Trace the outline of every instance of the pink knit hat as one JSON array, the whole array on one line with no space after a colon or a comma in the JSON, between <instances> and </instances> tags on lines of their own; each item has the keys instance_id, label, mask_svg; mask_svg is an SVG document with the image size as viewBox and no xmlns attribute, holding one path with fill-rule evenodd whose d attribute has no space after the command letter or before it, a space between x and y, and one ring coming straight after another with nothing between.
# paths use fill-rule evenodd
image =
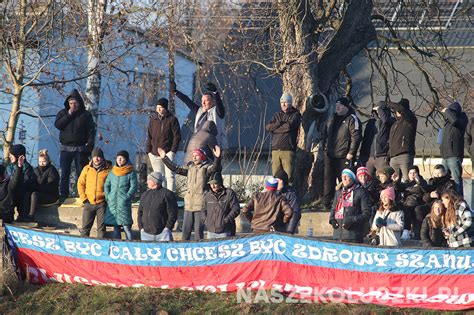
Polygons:
<instances>
[{"instance_id":1,"label":"pink knit hat","mask_svg":"<svg viewBox=\"0 0 474 315\"><path fill-rule=\"evenodd\" d=\"M206 152L204 150L197 148L199 149L194 149L192 152L192 154L196 154L201 160L201 161L205 161L206 159Z\"/></svg>"},{"instance_id":2,"label":"pink knit hat","mask_svg":"<svg viewBox=\"0 0 474 315\"><path fill-rule=\"evenodd\" d=\"M380 196L381 197L383 196L393 201L395 201L395 191L393 187L389 187L381 191Z\"/></svg>"}]
</instances>

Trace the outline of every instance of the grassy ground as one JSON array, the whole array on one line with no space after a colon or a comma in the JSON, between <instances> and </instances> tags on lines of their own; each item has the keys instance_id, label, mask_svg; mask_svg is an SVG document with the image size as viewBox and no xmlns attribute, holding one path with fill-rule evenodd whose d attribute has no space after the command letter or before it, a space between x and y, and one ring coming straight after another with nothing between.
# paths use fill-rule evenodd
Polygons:
<instances>
[{"instance_id":1,"label":"grassy ground","mask_svg":"<svg viewBox=\"0 0 474 315\"><path fill-rule=\"evenodd\" d=\"M12 295L7 289L0 298L0 313L5 314L114 314L234 314L371 314L438 314L438 312L422 310L413 310L390 308L373 305L317 304L259 303L238 303L235 294L195 292L176 290L166 290L146 288L134 288L116 289L108 287L91 287L83 285L52 284L44 286L37 286L21 284L17 289L17 293Z\"/></svg>"}]
</instances>

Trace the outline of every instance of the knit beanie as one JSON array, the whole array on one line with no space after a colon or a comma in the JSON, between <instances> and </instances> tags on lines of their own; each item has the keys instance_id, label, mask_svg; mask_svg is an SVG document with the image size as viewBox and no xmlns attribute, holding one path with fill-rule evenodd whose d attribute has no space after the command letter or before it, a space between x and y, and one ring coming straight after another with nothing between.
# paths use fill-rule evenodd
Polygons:
<instances>
[{"instance_id":1,"label":"knit beanie","mask_svg":"<svg viewBox=\"0 0 474 315\"><path fill-rule=\"evenodd\" d=\"M223 185L223 181L222 176L220 172L214 172L209 178L208 184L218 184L222 186Z\"/></svg>"},{"instance_id":2,"label":"knit beanie","mask_svg":"<svg viewBox=\"0 0 474 315\"><path fill-rule=\"evenodd\" d=\"M410 107L409 100L405 98L402 98L399 102L399 104L403 106L406 109L410 109Z\"/></svg>"},{"instance_id":3,"label":"knit beanie","mask_svg":"<svg viewBox=\"0 0 474 315\"><path fill-rule=\"evenodd\" d=\"M288 186L289 179L287 174L284 170L280 168L274 175L274 177L283 181L286 187L287 184Z\"/></svg>"},{"instance_id":4,"label":"knit beanie","mask_svg":"<svg viewBox=\"0 0 474 315\"><path fill-rule=\"evenodd\" d=\"M91 155L93 157L97 156L102 158L103 160L104 158L104 154L101 148L97 147L93 149Z\"/></svg>"},{"instance_id":5,"label":"knit beanie","mask_svg":"<svg viewBox=\"0 0 474 315\"><path fill-rule=\"evenodd\" d=\"M204 150L200 149L194 149L192 152L193 156L194 154L198 155L201 160L201 161L205 161L207 157L206 152Z\"/></svg>"},{"instance_id":6,"label":"knit beanie","mask_svg":"<svg viewBox=\"0 0 474 315\"><path fill-rule=\"evenodd\" d=\"M395 170L391 167L389 166L382 169L378 170L377 171L377 175L383 174L390 178L391 178L391 177L395 172Z\"/></svg>"},{"instance_id":7,"label":"knit beanie","mask_svg":"<svg viewBox=\"0 0 474 315\"><path fill-rule=\"evenodd\" d=\"M153 181L155 183L161 185L162 181L163 181L163 177L161 173L159 172L152 172L147 176L147 180Z\"/></svg>"},{"instance_id":8,"label":"knit beanie","mask_svg":"<svg viewBox=\"0 0 474 315\"><path fill-rule=\"evenodd\" d=\"M118 152L116 156L116 157L121 156L125 158L127 160L125 161L130 161L129 158L129 154L126 150L122 150Z\"/></svg>"},{"instance_id":9,"label":"knit beanie","mask_svg":"<svg viewBox=\"0 0 474 315\"><path fill-rule=\"evenodd\" d=\"M393 187L388 187L380 192L380 197L385 197L393 201L395 201L395 191Z\"/></svg>"},{"instance_id":10,"label":"knit beanie","mask_svg":"<svg viewBox=\"0 0 474 315\"><path fill-rule=\"evenodd\" d=\"M157 106L161 106L165 108L166 109L168 109L168 100L165 98L160 98L157 102Z\"/></svg>"},{"instance_id":11,"label":"knit beanie","mask_svg":"<svg viewBox=\"0 0 474 315\"><path fill-rule=\"evenodd\" d=\"M349 101L346 97L341 97L337 99L336 102L337 103L339 103L347 107L349 107L350 102Z\"/></svg>"},{"instance_id":12,"label":"knit beanie","mask_svg":"<svg viewBox=\"0 0 474 315\"><path fill-rule=\"evenodd\" d=\"M273 177L268 177L265 181L265 189L269 191L273 191L277 190L278 185L278 181Z\"/></svg>"},{"instance_id":13,"label":"knit beanie","mask_svg":"<svg viewBox=\"0 0 474 315\"><path fill-rule=\"evenodd\" d=\"M368 171L367 167L363 167L363 166L358 168L356 174L358 179L359 175L366 175L369 181L371 178L371 177Z\"/></svg>"},{"instance_id":14,"label":"knit beanie","mask_svg":"<svg viewBox=\"0 0 474 315\"><path fill-rule=\"evenodd\" d=\"M288 93L283 93L280 99L280 103L287 103L291 105L292 103L292 95Z\"/></svg>"},{"instance_id":15,"label":"knit beanie","mask_svg":"<svg viewBox=\"0 0 474 315\"><path fill-rule=\"evenodd\" d=\"M356 176L352 170L348 169L344 169L342 172L343 176L344 174L348 176L353 180L351 181L354 181L356 180Z\"/></svg>"},{"instance_id":16,"label":"knit beanie","mask_svg":"<svg viewBox=\"0 0 474 315\"><path fill-rule=\"evenodd\" d=\"M16 144L11 147L10 153L16 157L17 158L22 155L25 156L26 154L26 150L24 146L20 144Z\"/></svg>"}]
</instances>

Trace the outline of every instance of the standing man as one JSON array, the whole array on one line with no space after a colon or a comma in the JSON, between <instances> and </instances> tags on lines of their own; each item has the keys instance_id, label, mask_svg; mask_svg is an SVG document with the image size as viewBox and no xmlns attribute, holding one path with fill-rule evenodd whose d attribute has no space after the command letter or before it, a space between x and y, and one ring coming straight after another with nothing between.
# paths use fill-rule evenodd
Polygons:
<instances>
[{"instance_id":1,"label":"standing man","mask_svg":"<svg viewBox=\"0 0 474 315\"><path fill-rule=\"evenodd\" d=\"M272 174L274 177L279 169L283 169L288 174L289 182L292 182L293 167L294 159L294 153L297 147L297 138L301 120L301 115L299 111L292 106L292 95L288 93L283 93L280 99L280 106L281 110L273 116L271 120L266 125L266 130L272 133L272 149L271 153L272 157Z\"/></svg>"},{"instance_id":2,"label":"standing man","mask_svg":"<svg viewBox=\"0 0 474 315\"><path fill-rule=\"evenodd\" d=\"M203 215L202 219L207 229L207 238L209 239L222 238L231 236L236 217L240 214L240 205L236 194L232 189L224 187L222 177L219 171L210 176L208 183L210 186L211 190L205 193L204 198Z\"/></svg>"},{"instance_id":3,"label":"standing man","mask_svg":"<svg viewBox=\"0 0 474 315\"><path fill-rule=\"evenodd\" d=\"M225 108L217 88L213 83L209 82L206 85L206 92L202 95L201 102L201 107L193 101L186 95L176 89L176 83L172 82L170 86L171 92L175 94L180 100L186 104L191 111L195 114L194 133L198 132L204 124L204 122L209 120L214 122L217 128L217 141L219 146L223 149L228 149L228 144L225 128ZM196 148L190 148L190 150L194 150Z\"/></svg>"},{"instance_id":4,"label":"standing man","mask_svg":"<svg viewBox=\"0 0 474 315\"><path fill-rule=\"evenodd\" d=\"M76 182L82 169L87 163L89 155L94 147L95 133L95 126L91 113L85 109L84 102L78 91L74 89L64 102L64 108L56 114L55 127L60 130L59 138L61 143L60 156L61 179L60 182L60 198L63 200L69 196L69 180L71 169L71 163L74 162L76 173Z\"/></svg>"},{"instance_id":5,"label":"standing man","mask_svg":"<svg viewBox=\"0 0 474 315\"><path fill-rule=\"evenodd\" d=\"M440 146L440 151L442 159L442 163L446 169L450 171L455 184L456 191L463 197L462 162L464 157L464 134L468 123L468 119L466 115L462 110L461 105L457 102L455 102L442 110L445 118L445 124L442 133L442 142Z\"/></svg>"},{"instance_id":6,"label":"standing man","mask_svg":"<svg viewBox=\"0 0 474 315\"><path fill-rule=\"evenodd\" d=\"M158 100L156 107L156 112L150 118L148 129L148 134L146 146L146 152L148 155L154 172L158 172L166 175L162 185L169 190L175 192L175 174L170 169L166 168L162 160L158 155L157 148L161 148L166 152L166 156L173 162L178 149L181 138L180 126L177 118L168 111L168 101L165 97Z\"/></svg>"},{"instance_id":7,"label":"standing man","mask_svg":"<svg viewBox=\"0 0 474 315\"><path fill-rule=\"evenodd\" d=\"M92 161L84 167L80 175L77 186L79 197L83 204L82 228L80 232L81 236L89 237L95 219L97 216L97 238L104 238L106 229L104 224L106 205L105 200L104 185L108 174L110 170L104 157L103 151L99 148L95 148L92 152Z\"/></svg>"},{"instance_id":8,"label":"standing man","mask_svg":"<svg viewBox=\"0 0 474 315\"><path fill-rule=\"evenodd\" d=\"M360 150L360 160L367 168L369 173L372 178L376 178L376 171L381 170L389 166L388 160L389 142L390 129L395 120L392 116L390 111L387 107L385 102L379 102L372 110L372 118L368 120L364 132L364 134Z\"/></svg>"},{"instance_id":9,"label":"standing man","mask_svg":"<svg viewBox=\"0 0 474 315\"><path fill-rule=\"evenodd\" d=\"M362 138L361 123L354 111L350 106L349 99L342 97L336 101L335 108L335 114L330 117L327 125L325 141L326 146L325 150L324 165L324 206L326 211L330 210L335 191L336 181L337 177L341 181L341 174L343 169L347 167L351 167L355 161L357 152Z\"/></svg>"},{"instance_id":10,"label":"standing man","mask_svg":"<svg viewBox=\"0 0 474 315\"><path fill-rule=\"evenodd\" d=\"M404 181L408 181L408 176L409 168L414 164L416 134L417 126L417 119L414 113L410 109L409 101L403 97L399 103L387 102L387 107L395 113L396 120L393 124L390 130L389 141L389 151L390 165L400 177L400 173L401 171Z\"/></svg>"},{"instance_id":11,"label":"standing man","mask_svg":"<svg viewBox=\"0 0 474 315\"><path fill-rule=\"evenodd\" d=\"M148 190L141 195L137 219L142 241L173 241L172 230L177 219L178 215L178 207L175 194L171 191L162 186L163 177L161 173L157 172L151 172L147 178L147 182Z\"/></svg>"}]
</instances>

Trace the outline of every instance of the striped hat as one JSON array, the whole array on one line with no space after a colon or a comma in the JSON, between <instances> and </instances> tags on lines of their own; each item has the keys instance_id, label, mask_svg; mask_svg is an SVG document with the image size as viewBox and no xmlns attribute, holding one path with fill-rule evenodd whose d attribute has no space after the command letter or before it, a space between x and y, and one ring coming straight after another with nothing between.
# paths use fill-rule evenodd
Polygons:
<instances>
[{"instance_id":1,"label":"striped hat","mask_svg":"<svg viewBox=\"0 0 474 315\"><path fill-rule=\"evenodd\" d=\"M265 189L270 191L274 191L277 190L278 184L278 180L273 177L268 177L265 181Z\"/></svg>"},{"instance_id":2,"label":"striped hat","mask_svg":"<svg viewBox=\"0 0 474 315\"><path fill-rule=\"evenodd\" d=\"M371 177L368 171L367 167L363 167L363 166L358 168L356 174L358 179L359 175L366 175L370 181Z\"/></svg>"}]
</instances>

